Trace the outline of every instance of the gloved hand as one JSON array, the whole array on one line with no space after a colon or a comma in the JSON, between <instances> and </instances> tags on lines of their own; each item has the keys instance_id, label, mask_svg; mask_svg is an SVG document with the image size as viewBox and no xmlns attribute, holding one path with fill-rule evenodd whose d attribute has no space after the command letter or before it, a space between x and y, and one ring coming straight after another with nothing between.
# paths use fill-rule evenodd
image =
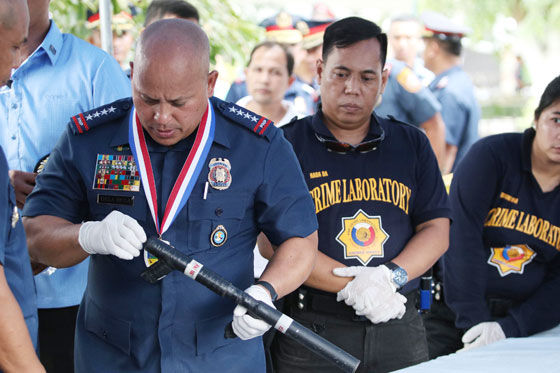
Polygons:
<instances>
[{"instance_id":1,"label":"gloved hand","mask_svg":"<svg viewBox=\"0 0 560 373\"><path fill-rule=\"evenodd\" d=\"M345 287L337 293L337 301L344 300L346 304L353 307L358 315L366 316L373 324L380 323L396 318L402 318L406 311L405 304L407 300L402 294L396 292L396 287L391 280L391 272L384 264L376 267L369 267L357 266L341 268L335 268L332 273L341 277L355 277Z\"/></svg>"},{"instance_id":2,"label":"gloved hand","mask_svg":"<svg viewBox=\"0 0 560 373\"><path fill-rule=\"evenodd\" d=\"M484 346L488 344L493 343L506 338L506 337L501 327L498 322L482 322L472 327L463 335L462 340L464 344L464 348L458 351L465 351L474 348Z\"/></svg>"},{"instance_id":3,"label":"gloved hand","mask_svg":"<svg viewBox=\"0 0 560 373\"><path fill-rule=\"evenodd\" d=\"M237 305L233 313L233 319L232 326L233 330L238 337L243 340L247 340L253 338L263 335L271 326L263 320L257 319L247 314L247 309L241 305ZM252 285L244 291L257 300L262 301L275 309L275 307L267 290L263 287L259 285Z\"/></svg>"},{"instance_id":4,"label":"gloved hand","mask_svg":"<svg viewBox=\"0 0 560 373\"><path fill-rule=\"evenodd\" d=\"M147 238L143 229L136 220L116 210L107 215L102 221L92 221L83 223L80 228L78 239L79 243L83 250L90 254L114 255L122 259L130 260L139 255L143 244Z\"/></svg>"}]
</instances>

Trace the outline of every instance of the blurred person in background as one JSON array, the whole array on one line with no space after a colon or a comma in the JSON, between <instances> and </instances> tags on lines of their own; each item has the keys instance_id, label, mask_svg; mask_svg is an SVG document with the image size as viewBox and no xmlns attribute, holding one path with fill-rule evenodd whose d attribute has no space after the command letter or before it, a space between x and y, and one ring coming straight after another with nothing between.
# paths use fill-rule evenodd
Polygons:
<instances>
[{"instance_id":1,"label":"blurred person in background","mask_svg":"<svg viewBox=\"0 0 560 373\"><path fill-rule=\"evenodd\" d=\"M424 58L425 66L433 72L436 76L433 81L429 84L429 88L441 104L442 108L441 114L446 127L445 136L446 145L444 173L452 172L455 167L471 146L478 138L478 124L480 117L480 109L475 96L473 83L462 67L461 55L462 49L461 39L469 32L469 28L456 24L444 15L434 12L425 12L422 17L425 27L425 31L423 37L425 41Z\"/></svg>"},{"instance_id":2,"label":"blurred person in background","mask_svg":"<svg viewBox=\"0 0 560 373\"><path fill-rule=\"evenodd\" d=\"M191 4L183 0L153 0L147 8L144 27L148 26L152 23L160 19L179 18L191 21L198 24L199 22L199 14L197 9Z\"/></svg>"},{"instance_id":3,"label":"blurred person in background","mask_svg":"<svg viewBox=\"0 0 560 373\"><path fill-rule=\"evenodd\" d=\"M422 35L423 25L417 17L407 14L403 14L392 18L390 22L388 33L389 46L395 60L404 62L421 80L423 85L426 86L434 79L434 73L425 67L421 55L424 45L421 37Z\"/></svg>"}]
</instances>

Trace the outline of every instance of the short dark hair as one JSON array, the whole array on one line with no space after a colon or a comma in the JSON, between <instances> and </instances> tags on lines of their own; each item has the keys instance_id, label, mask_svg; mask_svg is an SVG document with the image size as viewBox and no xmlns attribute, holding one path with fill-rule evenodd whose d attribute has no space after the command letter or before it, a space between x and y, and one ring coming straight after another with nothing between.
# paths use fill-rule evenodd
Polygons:
<instances>
[{"instance_id":1,"label":"short dark hair","mask_svg":"<svg viewBox=\"0 0 560 373\"><path fill-rule=\"evenodd\" d=\"M292 54L284 44L268 40L270 41L265 41L260 43L255 46L251 52L249 60L247 65L249 66L251 64L252 58L254 54L258 49L263 48L270 49L277 46L281 48L285 54L287 62L287 66L288 76L292 75L294 67L294 58Z\"/></svg>"},{"instance_id":2,"label":"short dark hair","mask_svg":"<svg viewBox=\"0 0 560 373\"><path fill-rule=\"evenodd\" d=\"M452 55L456 56L460 56L462 51L462 45L460 36L451 36L443 34L435 34L429 37L439 44L440 48L445 52Z\"/></svg>"},{"instance_id":3,"label":"short dark hair","mask_svg":"<svg viewBox=\"0 0 560 373\"><path fill-rule=\"evenodd\" d=\"M183 0L154 0L147 9L144 25L147 26L152 23L163 18L167 14L172 14L183 19L196 19L199 23L199 14L196 8L189 3Z\"/></svg>"},{"instance_id":4,"label":"short dark hair","mask_svg":"<svg viewBox=\"0 0 560 373\"><path fill-rule=\"evenodd\" d=\"M544 91L540 99L539 105L535 111L535 119L537 120L545 109L556 102L556 101L560 100L560 76L555 77L547 86Z\"/></svg>"},{"instance_id":5,"label":"short dark hair","mask_svg":"<svg viewBox=\"0 0 560 373\"><path fill-rule=\"evenodd\" d=\"M345 48L361 41L375 38L380 42L380 55L383 68L386 61L387 49L387 36L376 23L357 17L348 17L333 23L325 30L322 57L323 61L326 61L333 48Z\"/></svg>"}]
</instances>

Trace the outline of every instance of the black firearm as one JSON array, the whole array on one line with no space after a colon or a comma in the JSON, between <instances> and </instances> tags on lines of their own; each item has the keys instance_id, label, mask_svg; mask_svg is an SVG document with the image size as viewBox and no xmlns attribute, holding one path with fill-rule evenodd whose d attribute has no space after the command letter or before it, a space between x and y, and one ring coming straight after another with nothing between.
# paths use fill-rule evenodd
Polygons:
<instances>
[{"instance_id":1,"label":"black firearm","mask_svg":"<svg viewBox=\"0 0 560 373\"><path fill-rule=\"evenodd\" d=\"M144 245L144 249L158 258L158 261L142 272L141 276L150 283L155 283L164 277L173 270L181 271L187 276L203 285L219 295L227 297L233 300L238 304L244 306L253 315L265 321L276 329L332 363L345 372L355 372L360 363L358 359L303 326L286 315L262 302L255 299L220 276L176 249L172 246L155 237L150 237Z\"/></svg>"}]
</instances>

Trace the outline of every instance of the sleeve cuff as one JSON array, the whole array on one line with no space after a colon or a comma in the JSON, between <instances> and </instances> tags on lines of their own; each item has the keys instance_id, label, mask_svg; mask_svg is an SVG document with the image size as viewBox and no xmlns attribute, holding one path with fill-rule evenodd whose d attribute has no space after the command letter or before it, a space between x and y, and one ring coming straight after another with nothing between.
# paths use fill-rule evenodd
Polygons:
<instances>
[{"instance_id":1,"label":"sleeve cuff","mask_svg":"<svg viewBox=\"0 0 560 373\"><path fill-rule=\"evenodd\" d=\"M507 338L510 338L521 337L521 334L518 326L515 320L512 316L507 316L507 317L497 320Z\"/></svg>"}]
</instances>

